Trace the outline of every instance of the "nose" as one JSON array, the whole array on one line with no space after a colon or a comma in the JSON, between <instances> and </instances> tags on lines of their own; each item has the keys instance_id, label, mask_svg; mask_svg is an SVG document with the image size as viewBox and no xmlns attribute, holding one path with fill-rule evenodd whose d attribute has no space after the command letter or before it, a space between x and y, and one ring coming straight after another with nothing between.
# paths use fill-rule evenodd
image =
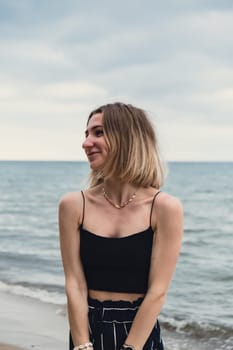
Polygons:
<instances>
[{"instance_id":1,"label":"nose","mask_svg":"<svg viewBox=\"0 0 233 350\"><path fill-rule=\"evenodd\" d=\"M84 150L88 148L93 146L93 142L90 136L87 136L82 144L82 147Z\"/></svg>"}]
</instances>

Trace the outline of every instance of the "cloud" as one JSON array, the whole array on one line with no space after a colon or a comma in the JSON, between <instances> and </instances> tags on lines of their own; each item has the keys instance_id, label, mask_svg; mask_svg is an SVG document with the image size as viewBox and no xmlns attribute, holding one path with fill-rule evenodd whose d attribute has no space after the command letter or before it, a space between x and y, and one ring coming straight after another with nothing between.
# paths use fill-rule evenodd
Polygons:
<instances>
[{"instance_id":1,"label":"cloud","mask_svg":"<svg viewBox=\"0 0 233 350\"><path fill-rule=\"evenodd\" d=\"M73 0L66 2L23 0L19 2L11 0L0 0L0 43L1 47L0 62L0 116L1 124L10 135L11 128L20 127L21 134L36 133L36 129L50 132L57 143L64 129L66 137L75 128L85 127L86 117L92 109L104 103L117 100L134 103L146 109L159 127L166 140L175 138L177 146L167 153L174 158L187 156L185 149L196 158L194 143L184 136L205 126L208 144L213 145L216 127L219 131L219 138L223 140L222 144L227 150L230 144L223 141L229 139L228 135L233 123L232 89L233 73L232 59L233 5L232 1L167 1L163 2L126 0L114 3L103 1L94 4L93 1L78 2ZM45 157L51 147L47 137L43 147ZM212 157L211 147L206 146L205 157ZM179 139L188 147L179 147ZM229 153L221 148L223 156ZM175 129L177 138L172 134ZM72 150L67 151L68 158Z\"/></svg>"},{"instance_id":2,"label":"cloud","mask_svg":"<svg viewBox=\"0 0 233 350\"><path fill-rule=\"evenodd\" d=\"M223 126L215 125L210 125L207 123L196 124L192 123L191 126L187 124L179 124L172 122L166 123L162 122L158 123L159 136L162 153L165 159L176 160L180 161L184 160L189 161L191 160L196 161L214 161L218 160L223 161L227 161L232 160L232 144L233 126L221 125Z\"/></svg>"},{"instance_id":3,"label":"cloud","mask_svg":"<svg viewBox=\"0 0 233 350\"><path fill-rule=\"evenodd\" d=\"M49 84L42 89L42 93L46 98L50 98L58 100L68 100L68 102L71 100L75 101L91 99L95 99L102 98L107 96L107 90L97 85L87 81L80 81L78 82L67 82L61 83Z\"/></svg>"},{"instance_id":4,"label":"cloud","mask_svg":"<svg viewBox=\"0 0 233 350\"><path fill-rule=\"evenodd\" d=\"M82 152L81 144L84 138L84 125L80 128L76 125L68 129L67 128L56 130L56 128L41 128L28 125L24 127L17 125L15 126L3 126L0 130L0 160L6 160L10 159L17 160L44 160L42 159L48 160L85 159L83 150ZM8 135L11 135L10 139Z\"/></svg>"},{"instance_id":5,"label":"cloud","mask_svg":"<svg viewBox=\"0 0 233 350\"><path fill-rule=\"evenodd\" d=\"M100 99L107 100L107 91L99 86L88 81L81 81L76 83L67 81L62 83L49 83L41 85L33 84L24 84L22 88L19 83L0 84L1 116L4 117L1 121L2 126L16 126L20 127L25 124L25 129L33 127L38 128L48 128L59 130L69 129L73 124L73 127L78 127L77 122L81 117L85 122L90 109L90 100L97 105ZM85 123L82 124L84 128Z\"/></svg>"}]
</instances>

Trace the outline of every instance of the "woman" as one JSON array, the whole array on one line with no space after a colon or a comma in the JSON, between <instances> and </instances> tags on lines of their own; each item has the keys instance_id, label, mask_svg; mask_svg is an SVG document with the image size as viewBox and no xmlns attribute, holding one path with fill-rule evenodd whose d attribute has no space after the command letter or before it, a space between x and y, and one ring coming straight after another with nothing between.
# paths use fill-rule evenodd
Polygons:
<instances>
[{"instance_id":1,"label":"woman","mask_svg":"<svg viewBox=\"0 0 233 350\"><path fill-rule=\"evenodd\" d=\"M154 130L144 111L131 105L113 103L101 107L92 112L88 119L83 147L91 167L91 187L83 192L66 194L62 199L59 206L59 220L61 251L64 268L70 330L70 349L118 350L122 349L149 350L164 350L157 318L164 302L180 251L182 235L182 207L177 199L159 190L163 180L163 172L159 156Z\"/></svg>"}]
</instances>

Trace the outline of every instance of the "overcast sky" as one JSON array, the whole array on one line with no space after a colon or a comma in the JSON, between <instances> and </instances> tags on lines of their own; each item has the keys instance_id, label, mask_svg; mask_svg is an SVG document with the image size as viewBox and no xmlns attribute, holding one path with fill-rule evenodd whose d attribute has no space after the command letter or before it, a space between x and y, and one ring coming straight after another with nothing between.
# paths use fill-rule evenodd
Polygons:
<instances>
[{"instance_id":1,"label":"overcast sky","mask_svg":"<svg viewBox=\"0 0 233 350\"><path fill-rule=\"evenodd\" d=\"M168 160L233 160L233 0L184 0L152 1L122 0L115 1L65 0L0 0L0 159L23 159L80 160L85 158L81 148L87 116L92 109L102 104L115 101L130 103L143 108L148 112L157 130L163 155Z\"/></svg>"}]
</instances>

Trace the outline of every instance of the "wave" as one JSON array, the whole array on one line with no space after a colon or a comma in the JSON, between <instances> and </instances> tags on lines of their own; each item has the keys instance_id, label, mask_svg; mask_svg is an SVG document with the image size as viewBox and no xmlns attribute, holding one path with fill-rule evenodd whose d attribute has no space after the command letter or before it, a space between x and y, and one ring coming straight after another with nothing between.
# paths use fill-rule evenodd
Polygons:
<instances>
[{"instance_id":1,"label":"wave","mask_svg":"<svg viewBox=\"0 0 233 350\"><path fill-rule=\"evenodd\" d=\"M186 335L203 341L217 338L226 341L226 339L232 339L233 332L233 328L228 325L220 324L216 324L204 322L184 319L182 320L175 318L170 318L162 314L161 314L159 318L162 326L166 330Z\"/></svg>"},{"instance_id":2,"label":"wave","mask_svg":"<svg viewBox=\"0 0 233 350\"><path fill-rule=\"evenodd\" d=\"M170 318L163 314L160 314L159 318L162 329L166 335L165 339L166 341L166 348L170 350L194 350L198 349L213 350L226 350L233 349L233 329L228 326L220 324L214 324L202 322L196 322L192 320L174 318ZM59 305L59 308L56 312L62 315L67 315L66 308L66 300L64 288L50 284L43 284L35 283L31 284L27 283L7 283L0 280L0 291L16 295L33 298L44 302Z\"/></svg>"},{"instance_id":3,"label":"wave","mask_svg":"<svg viewBox=\"0 0 233 350\"><path fill-rule=\"evenodd\" d=\"M58 305L65 305L66 303L66 299L65 295L64 290L62 287L46 284L39 284L35 283L31 284L25 283L20 283L15 284L7 283L3 281L0 281L0 291L9 293L17 295L24 296L36 299L41 301Z\"/></svg>"},{"instance_id":4,"label":"wave","mask_svg":"<svg viewBox=\"0 0 233 350\"><path fill-rule=\"evenodd\" d=\"M199 321L195 321L184 316L184 320L177 317L169 317L162 313L159 317L160 322L163 328L169 331L185 335L204 340L217 337L223 339L227 339L231 337L233 333L233 329L231 326L219 323L210 323ZM0 291L7 292L12 294L30 297L41 301L50 303L58 305L66 305L66 299L64 287L52 284L46 283L29 283L25 282L15 283L11 283L4 281L0 281Z\"/></svg>"}]
</instances>

